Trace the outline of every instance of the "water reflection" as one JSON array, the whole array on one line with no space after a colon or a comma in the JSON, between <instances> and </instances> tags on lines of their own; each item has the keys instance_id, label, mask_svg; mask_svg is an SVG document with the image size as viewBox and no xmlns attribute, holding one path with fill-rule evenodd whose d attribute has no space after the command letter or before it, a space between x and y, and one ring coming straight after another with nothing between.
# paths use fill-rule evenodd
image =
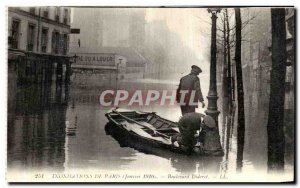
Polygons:
<instances>
[{"instance_id":1,"label":"water reflection","mask_svg":"<svg viewBox=\"0 0 300 188\"><path fill-rule=\"evenodd\" d=\"M125 157L134 156L136 152L132 150L126 149L120 149L118 145L111 139L107 137L104 130L104 126L106 122L105 111L100 109L98 103L92 103L87 106L87 100L84 100L84 103L75 103L74 107L68 107L66 115L68 124L71 126L76 124L76 135L71 136L67 134L66 141L66 161L64 165L67 170L78 169L82 169L86 170L91 169L97 169L101 170L108 169L118 169L132 160Z\"/></svg>"},{"instance_id":2,"label":"water reflection","mask_svg":"<svg viewBox=\"0 0 300 188\"><path fill-rule=\"evenodd\" d=\"M65 158L64 148L65 140L65 125L66 111L68 96L68 85L64 85L55 82L53 83L40 83L25 85L18 85L15 89L9 88L11 97L14 99L14 104L8 108L8 158L8 168L33 169L47 169L64 170L63 165Z\"/></svg>"},{"instance_id":3,"label":"water reflection","mask_svg":"<svg viewBox=\"0 0 300 188\"><path fill-rule=\"evenodd\" d=\"M146 144L139 142L132 137L123 134L119 131L115 129L111 123L106 123L105 130L107 134L112 136L116 140L117 140L121 148L127 147L132 148L140 152L147 154L151 154L161 158L168 159L173 169L174 168L177 172L184 174L202 174L206 175L210 174L214 175L218 174L222 157L194 156L188 156L183 154L173 153L165 149L150 146Z\"/></svg>"},{"instance_id":4,"label":"water reflection","mask_svg":"<svg viewBox=\"0 0 300 188\"><path fill-rule=\"evenodd\" d=\"M81 83L71 84L70 104L67 110L66 117L67 125L71 127L76 127L76 135L66 137L66 161L64 165L67 170L78 169L119 170L126 169L133 172L137 168L142 168L142 166L135 166L142 163L147 168L145 163L149 163L153 160L160 163L165 163L168 172L192 173L196 173L200 172L206 174L211 171L214 174L218 173L220 163L222 158L203 158L196 157L192 158L184 155L179 155L164 151L150 150L146 151L145 148L129 147L127 139L117 142L113 137L106 135L105 127L108 121L104 115L110 108L104 108L100 106L98 101L100 93L105 89L112 89L114 79L110 80L100 76L98 85L87 86ZM153 82L153 80L135 81L124 80L118 84L118 89L125 89L130 92L139 89L145 91L152 89L161 90L167 90L171 91L177 88L176 82ZM180 118L180 109L176 106L162 106L154 104L147 106L133 106L132 109L146 111L154 111L166 118L176 121ZM122 107L127 107L125 103Z\"/></svg>"},{"instance_id":5,"label":"water reflection","mask_svg":"<svg viewBox=\"0 0 300 188\"><path fill-rule=\"evenodd\" d=\"M127 170L133 172L139 169L146 171L159 169L169 173L194 174L208 174L222 178L228 178L228 174L236 174L236 124L231 124L223 129L220 127L225 155L221 157L190 157L166 151L142 147L136 143L131 143L127 140L119 140L106 134L105 127L108 121L104 114L110 109L100 106L98 101L101 91L108 89L115 89L115 82L114 75L104 75L92 76L93 83L81 75L72 74L71 85L66 85L53 81L47 84L18 85L13 74L9 74L8 131L8 167L23 169L50 169L70 171L77 169L87 170ZM266 127L262 126L266 123L266 114L257 113L253 111L251 116L246 116L246 130L243 166L243 172L247 173L247 169L266 171L267 149ZM133 91L138 89L147 91L152 89L169 91L176 90L177 86L176 79L170 81L146 80L122 80L118 85L119 89L125 89L129 91ZM157 112L160 116L177 122L181 115L179 106L162 106L157 104L146 106L131 106L131 110L152 111ZM204 94L208 92L208 85L202 84ZM246 102L246 109L250 111L250 104ZM129 108L125 104L119 107ZM158 164L155 169L153 167L153 163ZM203 113L203 108L196 111ZM181 75L177 75L178 81Z\"/></svg>"}]
</instances>

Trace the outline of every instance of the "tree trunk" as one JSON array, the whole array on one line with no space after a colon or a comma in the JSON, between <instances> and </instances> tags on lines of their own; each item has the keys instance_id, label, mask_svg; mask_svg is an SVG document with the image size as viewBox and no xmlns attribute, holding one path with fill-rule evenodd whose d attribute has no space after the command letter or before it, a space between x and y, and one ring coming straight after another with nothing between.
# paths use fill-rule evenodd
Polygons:
<instances>
[{"instance_id":1,"label":"tree trunk","mask_svg":"<svg viewBox=\"0 0 300 188\"><path fill-rule=\"evenodd\" d=\"M228 93L228 85L227 80L228 82L227 75L227 60L226 37L226 27L225 18L225 14L224 12L223 30L223 51L224 55L223 65L223 69L222 88L222 92L223 96L222 103L222 128L223 126L222 133L222 143L224 148L225 136L225 126L227 126L227 121L226 121L228 114Z\"/></svg>"},{"instance_id":2,"label":"tree trunk","mask_svg":"<svg viewBox=\"0 0 300 188\"><path fill-rule=\"evenodd\" d=\"M232 110L232 88L231 83L232 79L231 72L231 61L230 48L231 50L230 43L230 31L228 15L228 11L229 10L225 9L225 16L227 17L223 18L226 20L227 30L226 44L227 48L227 81L228 97L228 101L229 107L228 105L229 110L229 114Z\"/></svg>"},{"instance_id":3,"label":"tree trunk","mask_svg":"<svg viewBox=\"0 0 300 188\"><path fill-rule=\"evenodd\" d=\"M284 169L284 152L285 148L284 129L284 109L285 87L286 63L287 54L286 53L286 37L285 8L271 8L272 34L272 66L271 75L270 94L269 111L267 128L268 138L268 172L281 171Z\"/></svg>"},{"instance_id":4,"label":"tree trunk","mask_svg":"<svg viewBox=\"0 0 300 188\"><path fill-rule=\"evenodd\" d=\"M244 102L243 81L242 75L241 56L241 28L242 26L241 21L240 8L235 8L236 31L236 47L235 54L236 68L237 88L238 109L237 136L237 172L240 172L242 167L243 155L244 146L245 126Z\"/></svg>"},{"instance_id":5,"label":"tree trunk","mask_svg":"<svg viewBox=\"0 0 300 188\"><path fill-rule=\"evenodd\" d=\"M230 28L228 14L228 9L225 9L225 16L227 33L226 40L227 60L227 84L228 102L228 111L227 128L226 135L227 133L226 145L226 149L229 150L229 140L231 137L232 130L234 122L234 111L232 102L232 97L234 94L234 93L232 94L233 90L232 89L232 83L231 64L231 56L230 49L231 51L230 42Z\"/></svg>"}]
</instances>

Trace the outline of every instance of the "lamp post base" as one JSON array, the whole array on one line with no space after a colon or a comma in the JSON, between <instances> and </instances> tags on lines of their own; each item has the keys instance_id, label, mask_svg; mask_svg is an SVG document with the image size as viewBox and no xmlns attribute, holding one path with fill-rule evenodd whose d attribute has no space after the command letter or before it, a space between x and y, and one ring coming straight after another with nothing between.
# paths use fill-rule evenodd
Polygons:
<instances>
[{"instance_id":1,"label":"lamp post base","mask_svg":"<svg viewBox=\"0 0 300 188\"><path fill-rule=\"evenodd\" d=\"M206 114L210 116L216 121L216 125L218 125L218 116L220 112L219 110L218 112L217 105L218 96L216 95L209 95L207 96L208 102L208 106L206 111L205 112Z\"/></svg>"},{"instance_id":2,"label":"lamp post base","mask_svg":"<svg viewBox=\"0 0 300 188\"><path fill-rule=\"evenodd\" d=\"M216 122L216 125L218 125L218 116L220 112L221 111L215 110L209 110L209 109L205 111L206 115L208 115L212 117Z\"/></svg>"},{"instance_id":3,"label":"lamp post base","mask_svg":"<svg viewBox=\"0 0 300 188\"><path fill-rule=\"evenodd\" d=\"M220 140L219 130L218 123L218 116L220 112L217 110L209 110L209 109L205 111L206 115L208 115L212 117L216 122L216 130L217 131L213 132L214 137L210 136L209 140L213 139L213 141L210 141L206 140L207 144L206 142L205 148L210 148L205 150L208 150L205 152L211 155L222 155L224 154L223 151Z\"/></svg>"}]
</instances>

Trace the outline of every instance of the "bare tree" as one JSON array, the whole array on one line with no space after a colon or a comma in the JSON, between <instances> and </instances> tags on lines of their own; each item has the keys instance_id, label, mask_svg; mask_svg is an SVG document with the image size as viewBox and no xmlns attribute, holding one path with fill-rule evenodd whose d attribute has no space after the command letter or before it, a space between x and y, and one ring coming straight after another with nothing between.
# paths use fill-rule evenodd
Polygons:
<instances>
[{"instance_id":1,"label":"bare tree","mask_svg":"<svg viewBox=\"0 0 300 188\"><path fill-rule=\"evenodd\" d=\"M224 19L222 19L223 25L223 59L223 68L222 89L223 98L222 99L222 105L223 129L223 135L225 132L226 121L228 114L228 105L229 107L228 100L229 102L228 93L228 85L227 80L228 82L227 75L228 71L227 62L227 54L226 37L227 37L226 32L226 20ZM225 19L225 12L223 12L223 16ZM225 136L223 136L223 146L224 144L224 140Z\"/></svg>"},{"instance_id":2,"label":"bare tree","mask_svg":"<svg viewBox=\"0 0 300 188\"><path fill-rule=\"evenodd\" d=\"M223 54L224 59L223 62L223 71L222 86L223 100L222 105L223 127L223 134L228 134L228 136L223 136L223 140L224 146L228 146L229 136L232 132L232 127L234 119L233 107L236 105L233 105L233 98L235 94L233 90L234 83L233 81L231 67L232 66L231 61L231 50L233 46L232 44L236 41L232 39L231 31L232 33L232 28L230 28L230 17L234 14L233 10L229 16L228 9L222 9L224 10L223 15L220 16L221 20L223 24L223 28L224 29L218 30L222 32L222 37L220 34L219 37L219 43L222 42L222 45L218 45L223 48L223 51L221 51ZM224 143L224 138L226 138L226 143Z\"/></svg>"},{"instance_id":3,"label":"bare tree","mask_svg":"<svg viewBox=\"0 0 300 188\"><path fill-rule=\"evenodd\" d=\"M228 9L225 9L225 18L221 17L222 22L224 19L227 23L226 32L229 36L227 38L228 45L227 43L225 44L229 46L230 49L234 48L236 43L235 41L236 31L235 33L236 28L236 24L230 24L230 17L234 14L230 14L229 16ZM252 21L258 16L258 12L257 14L255 14L249 18L245 20L241 23L242 27L241 30L242 30L248 26L248 25L252 23ZM218 38L217 42L219 45L223 45L222 40L223 39L222 36L218 35L219 39ZM247 38L245 37L250 33L242 33L242 38ZM223 29L219 27L217 27L217 30L223 33ZM240 40L243 42L250 42L248 41L244 39Z\"/></svg>"},{"instance_id":4,"label":"bare tree","mask_svg":"<svg viewBox=\"0 0 300 188\"><path fill-rule=\"evenodd\" d=\"M244 103L244 99L243 82L241 60L241 36L242 24L241 19L240 8L235 8L236 31L236 44L235 53L236 69L237 89L238 108L237 137L237 171L240 172L242 167L243 154L244 146L245 128L245 124Z\"/></svg>"},{"instance_id":5,"label":"bare tree","mask_svg":"<svg viewBox=\"0 0 300 188\"><path fill-rule=\"evenodd\" d=\"M284 168L284 154L285 148L284 129L284 109L285 87L286 63L287 56L286 49L286 37L285 8L272 8L271 11L272 33L272 66L271 75L270 94L269 111L267 128L268 138L268 171L282 171Z\"/></svg>"},{"instance_id":6,"label":"bare tree","mask_svg":"<svg viewBox=\"0 0 300 188\"><path fill-rule=\"evenodd\" d=\"M226 86L228 98L228 112L226 130L226 144L225 142L226 149L228 152L230 143L229 140L230 140L234 122L235 109L234 108L235 105L233 105L233 97L235 94L233 89L234 84L231 71L231 56L230 37L230 28L229 19L230 19L228 15L228 9L225 9L226 31L227 30L225 42L226 43L227 57L227 81Z\"/></svg>"},{"instance_id":7,"label":"bare tree","mask_svg":"<svg viewBox=\"0 0 300 188\"><path fill-rule=\"evenodd\" d=\"M231 79L232 81L231 74L231 60L230 49L231 51L230 44L230 28L229 24L228 9L225 9L225 17L227 29L227 35L225 41L226 41L227 57L227 88L229 103L228 101L229 114L232 110L232 86Z\"/></svg>"}]
</instances>

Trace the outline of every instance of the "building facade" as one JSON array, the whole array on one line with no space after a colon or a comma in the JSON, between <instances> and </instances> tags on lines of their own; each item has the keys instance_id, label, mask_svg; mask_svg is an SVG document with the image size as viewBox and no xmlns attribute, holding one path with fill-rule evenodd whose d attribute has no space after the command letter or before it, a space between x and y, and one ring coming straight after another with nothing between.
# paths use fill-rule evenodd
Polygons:
<instances>
[{"instance_id":1,"label":"building facade","mask_svg":"<svg viewBox=\"0 0 300 188\"><path fill-rule=\"evenodd\" d=\"M26 170L29 166L34 168L45 169L49 169L49 164L40 161L48 161L52 169L62 172L65 159L64 151L66 122L66 110L69 98L68 70L69 62L68 51L70 27L70 9L66 7L9 7L7 20L8 52L8 105L7 112L8 114L7 133L9 137L7 141L8 145L7 163L9 168L19 167ZM22 151L22 157L14 157L16 152L20 151L20 148L24 148L24 154ZM44 144L35 144L40 141L43 136L43 143L54 143L48 147ZM37 166L30 166L34 163ZM54 137L56 138L54 142L52 141ZM28 140L32 140L29 144Z\"/></svg>"},{"instance_id":2,"label":"building facade","mask_svg":"<svg viewBox=\"0 0 300 188\"><path fill-rule=\"evenodd\" d=\"M32 94L27 95L33 99L33 103L28 102L28 108L39 106L40 108L29 113L37 114L45 109L50 108L50 103L57 103L56 101L50 100L54 95L58 94L59 101L65 104L67 99L63 93L67 91L70 74L70 62L68 53L70 26L70 9L67 7L8 7L8 30L7 34L8 38L8 56L7 60L8 64L8 113L16 112L24 107L18 108L15 104L15 100L27 101L31 100L27 98L20 98L18 88L29 88L36 94L42 97L36 97Z\"/></svg>"},{"instance_id":3,"label":"building facade","mask_svg":"<svg viewBox=\"0 0 300 188\"><path fill-rule=\"evenodd\" d=\"M50 83L54 80L60 82L68 81L70 73L70 62L68 54L69 50L70 18L70 8L66 7L8 7L8 62L9 70L15 70L10 74L16 74L18 84L19 83L45 82ZM9 69L12 67L16 67L13 69Z\"/></svg>"},{"instance_id":4,"label":"building facade","mask_svg":"<svg viewBox=\"0 0 300 188\"><path fill-rule=\"evenodd\" d=\"M8 10L8 49L20 50L20 51L46 54L67 55L69 46L70 20L70 8L66 7L19 7L21 8L13 7L9 7Z\"/></svg>"}]
</instances>

